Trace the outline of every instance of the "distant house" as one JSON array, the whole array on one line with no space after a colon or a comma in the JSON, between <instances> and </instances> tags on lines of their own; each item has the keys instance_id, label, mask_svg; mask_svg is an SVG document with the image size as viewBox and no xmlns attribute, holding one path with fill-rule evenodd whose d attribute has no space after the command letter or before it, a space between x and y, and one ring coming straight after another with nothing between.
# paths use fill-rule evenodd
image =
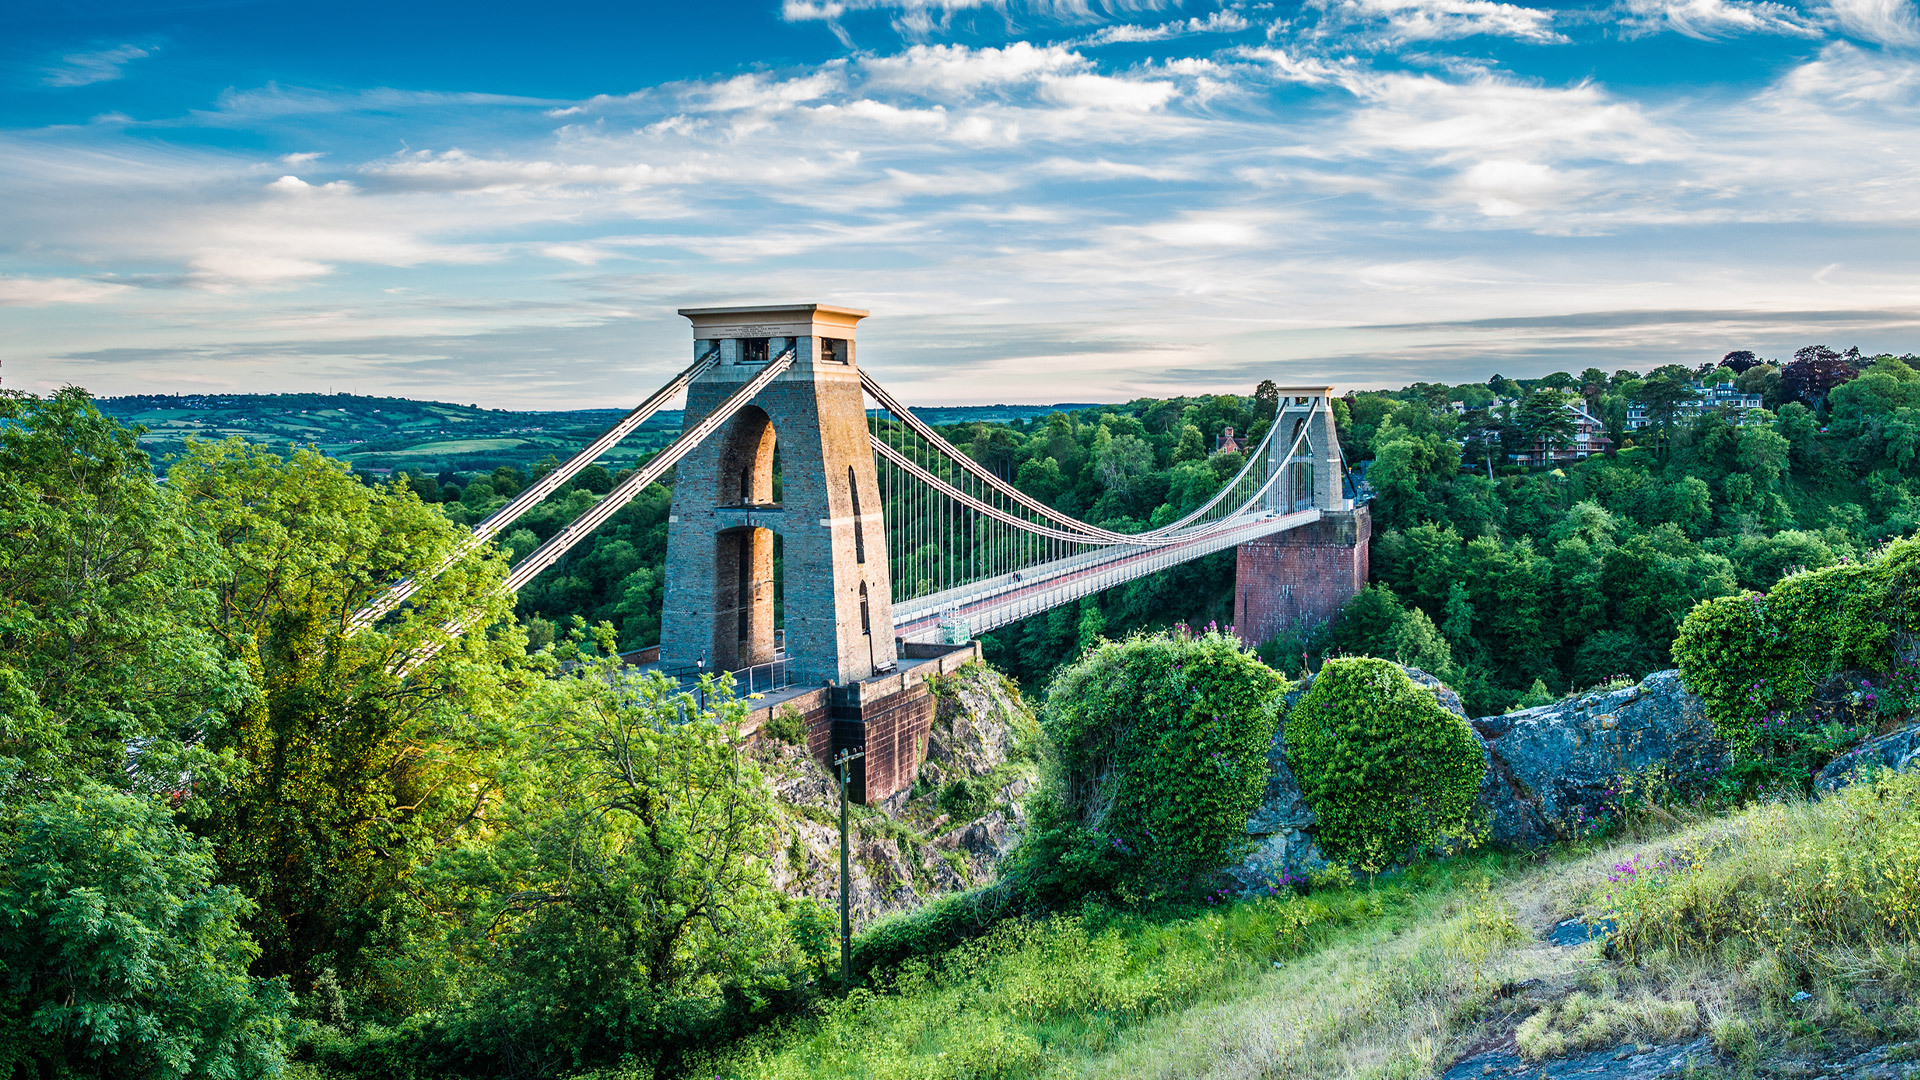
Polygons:
<instances>
[{"instance_id":1,"label":"distant house","mask_svg":"<svg viewBox=\"0 0 1920 1080\"><path fill-rule=\"evenodd\" d=\"M1603 422L1589 412L1583 403L1575 402L1563 406L1573 419L1573 431L1567 445L1559 447L1551 446L1544 437L1518 453L1509 455L1511 461L1522 466L1536 467L1567 463L1585 459L1597 453L1603 453L1612 442L1605 434Z\"/></svg>"},{"instance_id":2,"label":"distant house","mask_svg":"<svg viewBox=\"0 0 1920 1080\"><path fill-rule=\"evenodd\" d=\"M1235 429L1231 426L1226 426L1222 434L1216 441L1216 452L1221 453L1237 452L1243 449L1243 441L1236 436Z\"/></svg>"},{"instance_id":3,"label":"distant house","mask_svg":"<svg viewBox=\"0 0 1920 1080\"><path fill-rule=\"evenodd\" d=\"M1686 421L1707 413L1726 409L1736 423L1760 422L1761 418L1751 414L1763 408L1763 397L1741 391L1732 382L1710 385L1694 383L1689 386L1697 396L1677 404L1677 420ZM1652 425L1654 421L1645 404L1633 403L1629 405L1625 428L1630 431L1640 430Z\"/></svg>"}]
</instances>

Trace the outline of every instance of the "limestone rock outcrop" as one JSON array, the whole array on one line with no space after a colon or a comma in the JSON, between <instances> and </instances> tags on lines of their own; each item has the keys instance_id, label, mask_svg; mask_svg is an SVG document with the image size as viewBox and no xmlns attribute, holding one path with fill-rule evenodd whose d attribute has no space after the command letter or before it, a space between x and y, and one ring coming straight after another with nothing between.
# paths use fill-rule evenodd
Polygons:
<instances>
[{"instance_id":1,"label":"limestone rock outcrop","mask_svg":"<svg viewBox=\"0 0 1920 1080\"><path fill-rule=\"evenodd\" d=\"M1874 773L1884 769L1900 772L1920 766L1920 724L1914 724L1866 742L1832 761L1816 776L1815 783L1816 789L1823 792L1836 790L1849 784L1868 779Z\"/></svg>"},{"instance_id":2,"label":"limestone rock outcrop","mask_svg":"<svg viewBox=\"0 0 1920 1080\"><path fill-rule=\"evenodd\" d=\"M1676 776L1693 776L1724 763L1727 749L1714 734L1698 699L1683 688L1677 670L1652 673L1634 687L1576 695L1552 704L1501 715L1476 718L1471 723L1488 751L1489 768L1479 798L1488 816L1492 843L1529 848L1575 835L1613 798L1622 777L1641 774L1658 765Z\"/></svg>"},{"instance_id":3,"label":"limestone rock outcrop","mask_svg":"<svg viewBox=\"0 0 1920 1080\"><path fill-rule=\"evenodd\" d=\"M916 785L873 806L854 809L850 825L850 909L857 928L893 912L919 907L940 893L967 888L992 879L999 861L1012 849L1025 822L1024 802L1033 785L1037 723L1015 687L1003 675L982 665L970 665L942 678L924 762ZM786 892L837 905L839 884L838 787L832 775L800 747L765 739L755 747L780 804L781 820L768 855L775 885ZM953 800L940 797L957 780L966 780L974 795L974 804L952 814Z\"/></svg>"},{"instance_id":4,"label":"limestone rock outcrop","mask_svg":"<svg viewBox=\"0 0 1920 1080\"><path fill-rule=\"evenodd\" d=\"M1488 766L1478 800L1489 827L1488 841L1506 846L1532 847L1576 835L1618 792L1621 778L1661 766L1681 776L1720 766L1727 750L1714 735L1698 700L1682 687L1677 670L1653 673L1633 687L1575 695L1550 705L1468 721L1482 745ZM1243 894L1259 893L1304 879L1328 864L1312 835L1317 820L1287 762L1284 726L1270 745L1268 785L1246 826L1253 848L1227 872ZM1902 742L1890 735L1872 760L1920 762L1920 726ZM1434 692L1441 705L1467 720L1459 695L1420 669L1403 668L1410 679ZM1288 697L1289 709L1310 689L1313 679L1308 675Z\"/></svg>"}]
</instances>

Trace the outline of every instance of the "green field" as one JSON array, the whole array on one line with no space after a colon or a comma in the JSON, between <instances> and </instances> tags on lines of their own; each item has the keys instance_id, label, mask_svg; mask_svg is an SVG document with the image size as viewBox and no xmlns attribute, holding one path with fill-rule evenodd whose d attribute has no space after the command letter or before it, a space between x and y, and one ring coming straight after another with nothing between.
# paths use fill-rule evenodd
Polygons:
<instances>
[{"instance_id":1,"label":"green field","mask_svg":"<svg viewBox=\"0 0 1920 1080\"><path fill-rule=\"evenodd\" d=\"M387 457L446 457L455 455L522 448L528 441L516 438L480 438L438 441L398 450L375 452ZM348 453L346 457L350 460L373 455Z\"/></svg>"}]
</instances>

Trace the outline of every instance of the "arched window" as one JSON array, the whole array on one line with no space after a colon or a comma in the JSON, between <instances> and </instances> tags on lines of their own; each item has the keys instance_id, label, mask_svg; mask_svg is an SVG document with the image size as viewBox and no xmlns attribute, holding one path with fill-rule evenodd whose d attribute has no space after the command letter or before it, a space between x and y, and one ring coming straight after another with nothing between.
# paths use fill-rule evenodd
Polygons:
<instances>
[{"instance_id":1,"label":"arched window","mask_svg":"<svg viewBox=\"0 0 1920 1080\"><path fill-rule=\"evenodd\" d=\"M848 465L849 490L852 508L856 562L862 565L865 561L863 527L856 474L853 466ZM863 602L863 624L864 622L864 584L862 588Z\"/></svg>"},{"instance_id":2,"label":"arched window","mask_svg":"<svg viewBox=\"0 0 1920 1080\"><path fill-rule=\"evenodd\" d=\"M863 635L870 635L871 631L870 624L870 615L868 589L866 583L862 582L859 587L859 607L861 628Z\"/></svg>"}]
</instances>

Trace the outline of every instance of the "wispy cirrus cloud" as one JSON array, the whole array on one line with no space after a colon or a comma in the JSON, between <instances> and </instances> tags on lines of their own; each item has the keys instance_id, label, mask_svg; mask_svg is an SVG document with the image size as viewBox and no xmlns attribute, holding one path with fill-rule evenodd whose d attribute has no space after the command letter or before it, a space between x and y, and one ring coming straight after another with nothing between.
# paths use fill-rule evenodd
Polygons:
<instances>
[{"instance_id":1,"label":"wispy cirrus cloud","mask_svg":"<svg viewBox=\"0 0 1920 1080\"><path fill-rule=\"evenodd\" d=\"M1327 33L1345 27L1370 31L1381 41L1395 45L1486 36L1502 37L1538 43L1564 43L1570 39L1554 28L1554 11L1494 0L1317 0L1312 4L1324 13Z\"/></svg>"},{"instance_id":2,"label":"wispy cirrus cloud","mask_svg":"<svg viewBox=\"0 0 1920 1080\"><path fill-rule=\"evenodd\" d=\"M1701 40L1710 40L1745 33L1778 34L1810 38L1822 37L1824 31L1797 8L1768 0L1625 0L1623 26L1631 33L1645 34L1669 30Z\"/></svg>"},{"instance_id":3,"label":"wispy cirrus cloud","mask_svg":"<svg viewBox=\"0 0 1920 1080\"><path fill-rule=\"evenodd\" d=\"M150 56L156 47L123 44L114 47L92 51L67 54L61 58L60 62L45 69L41 82L48 86L65 88L83 86L120 79L124 76L124 67L132 61Z\"/></svg>"},{"instance_id":4,"label":"wispy cirrus cloud","mask_svg":"<svg viewBox=\"0 0 1920 1080\"><path fill-rule=\"evenodd\" d=\"M1828 0L1825 11L1845 33L1855 37L1885 45L1900 46L1920 46L1920 21L1913 0Z\"/></svg>"},{"instance_id":5,"label":"wispy cirrus cloud","mask_svg":"<svg viewBox=\"0 0 1920 1080\"><path fill-rule=\"evenodd\" d=\"M129 286L119 283L77 278L47 277L37 278L0 275L0 306L44 306L52 304L82 304L98 302L128 290Z\"/></svg>"}]
</instances>

